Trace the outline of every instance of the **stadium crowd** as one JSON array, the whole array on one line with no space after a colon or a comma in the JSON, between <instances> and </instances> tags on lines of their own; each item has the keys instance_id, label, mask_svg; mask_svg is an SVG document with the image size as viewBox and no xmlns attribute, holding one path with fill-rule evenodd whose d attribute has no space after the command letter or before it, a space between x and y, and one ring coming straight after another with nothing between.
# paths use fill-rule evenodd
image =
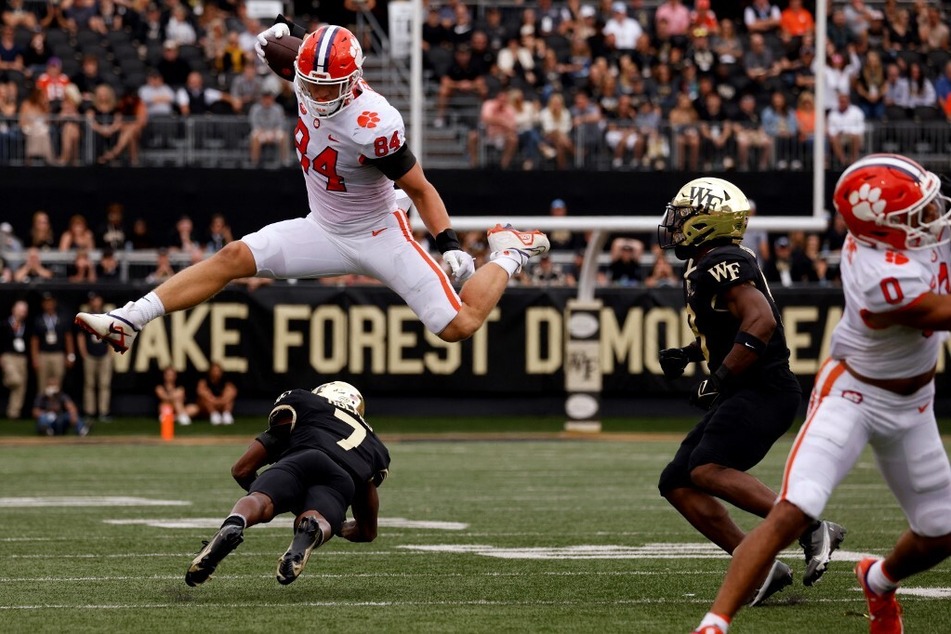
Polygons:
<instances>
[{"instance_id":1,"label":"stadium crowd","mask_svg":"<svg viewBox=\"0 0 951 634\"><path fill-rule=\"evenodd\" d=\"M423 32L424 59L436 109L435 128L450 126L466 131L471 163L528 169L590 166L690 169L808 168L815 119L813 91L818 80L827 87L830 167L839 167L862 152L867 122L942 121L951 115L951 59L948 20L939 3L927 0L870 2L855 0L830 2L827 67L815 68L814 2L752 0L737 19L717 16L709 1L578 0L499 3L429 2ZM178 0L5 0L0 5L0 165L21 153L27 164L74 165L80 160L80 148L92 143L96 162L139 164L142 139L155 129L181 133L175 124L206 113L234 117L247 122L248 166L261 163L261 148L273 144L278 164L289 161L287 125L295 106L292 86L267 71L253 56L254 35L264 28L243 2L189 3Z\"/></svg>"}]
</instances>

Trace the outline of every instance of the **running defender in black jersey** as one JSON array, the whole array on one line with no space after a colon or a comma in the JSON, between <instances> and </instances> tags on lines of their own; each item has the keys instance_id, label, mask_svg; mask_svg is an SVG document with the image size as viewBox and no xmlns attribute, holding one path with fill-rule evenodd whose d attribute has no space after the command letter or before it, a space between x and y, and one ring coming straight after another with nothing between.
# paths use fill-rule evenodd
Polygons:
<instances>
[{"instance_id":1,"label":"running defender in black jersey","mask_svg":"<svg viewBox=\"0 0 951 634\"><path fill-rule=\"evenodd\" d=\"M660 246L685 261L684 292L688 318L695 340L683 348L670 348L660 351L660 363L668 380L680 377L688 363L706 361L713 374L697 383L690 395L690 402L707 412L687 437L660 476L659 491L697 530L731 555L745 535L729 516L721 500L764 518L776 500L776 493L747 472L764 458L774 443L790 428L801 401L801 386L789 367L789 353L779 312L753 253L739 245L747 226L750 204L741 190L724 179L702 178L687 182L668 205L657 234ZM813 537L835 532L837 540L820 540L822 565L814 565L803 578L809 586L823 574L830 554L840 543L845 530L829 522L815 522L801 538L808 564L816 555ZM785 564L776 560L750 601L755 606L792 582L792 570Z\"/></svg>"},{"instance_id":2,"label":"running defender in black jersey","mask_svg":"<svg viewBox=\"0 0 951 634\"><path fill-rule=\"evenodd\" d=\"M281 513L292 512L296 517L294 539L278 563L277 580L283 584L290 584L300 575L313 550L335 535L356 542L369 542L376 538L379 502L377 491L387 476L390 462L388 450L363 417L365 405L361 392L347 382L336 381L318 386L313 391L291 390L278 397L269 416L269 428L255 439L232 468L232 476L249 493L237 501L220 529L191 562L184 580L189 586L199 585L208 579L222 560L242 542L244 528L270 520ZM348 507L354 519L345 520ZM258 470L269 464L269 468L258 476Z\"/></svg>"}]
</instances>

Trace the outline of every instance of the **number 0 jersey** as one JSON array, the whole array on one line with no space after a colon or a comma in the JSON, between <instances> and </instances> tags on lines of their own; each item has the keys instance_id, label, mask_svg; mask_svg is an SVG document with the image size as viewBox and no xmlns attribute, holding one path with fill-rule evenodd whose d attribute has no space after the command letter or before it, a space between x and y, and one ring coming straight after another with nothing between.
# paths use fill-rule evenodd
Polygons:
<instances>
[{"instance_id":1,"label":"number 0 jersey","mask_svg":"<svg viewBox=\"0 0 951 634\"><path fill-rule=\"evenodd\" d=\"M377 223L381 217L397 209L392 181L369 162L390 156L405 144L405 130L402 116L383 96L375 92L361 79L357 87L358 95L335 116L328 118L314 117L298 99L299 118L295 131L295 145L306 183L310 212L323 226L346 230L347 226L362 228Z\"/></svg>"},{"instance_id":2,"label":"number 0 jersey","mask_svg":"<svg viewBox=\"0 0 951 634\"><path fill-rule=\"evenodd\" d=\"M379 486L386 477L390 461L388 450L372 429L360 416L340 409L323 397L315 395L307 390L297 389L283 393L275 403L269 417L271 427L256 438L267 450L270 463L276 462L280 457L305 449L317 449L324 452L349 472L356 482L365 483L370 481ZM288 416L292 417L290 425L277 424Z\"/></svg>"},{"instance_id":3,"label":"number 0 jersey","mask_svg":"<svg viewBox=\"0 0 951 634\"><path fill-rule=\"evenodd\" d=\"M926 293L949 294L949 278L948 265L951 246L945 244L926 249L901 251L864 245L849 234L843 247L840 267L845 295L845 313L833 331L830 353L833 359L845 360L857 373L870 378L878 379L914 377L927 372L936 364L940 347L947 337L947 332L927 332L899 325L873 329L864 319L870 313L886 313L911 305Z\"/></svg>"},{"instance_id":4,"label":"number 0 jersey","mask_svg":"<svg viewBox=\"0 0 951 634\"><path fill-rule=\"evenodd\" d=\"M760 370L788 367L789 352L780 315L754 254L746 248L734 245L727 245L712 249L698 260L691 259L687 263L684 275L684 290L690 325L705 355L711 371L716 370L733 347L741 322L732 315L721 296L727 289L740 284L752 283L767 299L777 325L765 351L753 366L743 373L743 377L757 377Z\"/></svg>"}]
</instances>

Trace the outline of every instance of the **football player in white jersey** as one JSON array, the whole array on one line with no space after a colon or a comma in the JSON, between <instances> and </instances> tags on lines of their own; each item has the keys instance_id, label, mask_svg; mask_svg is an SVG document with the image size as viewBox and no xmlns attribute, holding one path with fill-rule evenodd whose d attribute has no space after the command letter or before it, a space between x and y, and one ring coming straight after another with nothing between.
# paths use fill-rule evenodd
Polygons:
<instances>
[{"instance_id":1,"label":"football player in white jersey","mask_svg":"<svg viewBox=\"0 0 951 634\"><path fill-rule=\"evenodd\" d=\"M180 272L143 297L107 314L78 313L75 323L124 353L143 326L164 314L190 308L212 297L233 280L254 276L284 279L321 277L353 273L375 277L400 295L428 329L448 342L469 338L484 322L501 297L511 277L532 257L547 252L550 243L542 232L523 232L499 225L488 231L490 261L476 272L473 258L461 248L442 199L407 146L402 115L362 80L363 51L354 35L343 27L326 25L309 34L280 16L274 25L257 36L258 54L263 57L268 38L293 35L303 38L295 64L295 87L300 111L294 139L308 194L310 213L304 217L273 223L226 246L210 258ZM394 182L408 195L457 281L466 282L458 294L443 269L413 238L406 213L397 206Z\"/></svg>"},{"instance_id":2,"label":"football player in white jersey","mask_svg":"<svg viewBox=\"0 0 951 634\"><path fill-rule=\"evenodd\" d=\"M865 558L854 569L867 601L871 634L901 634L903 627L895 591L900 580L937 565L951 554L951 467L937 428L933 407L935 370L939 352L951 326L951 300L949 284L950 199L941 194L939 177L904 156L874 153L847 167L835 187L834 205L849 227L841 263L846 312L833 332L830 354L817 375L805 421L789 454L779 498L766 519L748 534L737 550L715 601L696 632L723 634L749 592L766 573L776 554L798 536L806 525L821 514L831 494L858 459L866 445L871 445L881 472L910 524L886 558Z\"/></svg>"}]
</instances>

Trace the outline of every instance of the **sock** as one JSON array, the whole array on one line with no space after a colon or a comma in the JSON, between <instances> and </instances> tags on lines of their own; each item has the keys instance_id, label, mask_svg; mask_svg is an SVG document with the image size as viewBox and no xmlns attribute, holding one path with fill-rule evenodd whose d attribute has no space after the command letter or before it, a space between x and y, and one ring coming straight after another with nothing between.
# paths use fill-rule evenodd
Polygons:
<instances>
[{"instance_id":1,"label":"sock","mask_svg":"<svg viewBox=\"0 0 951 634\"><path fill-rule=\"evenodd\" d=\"M517 273L524 264L528 262L528 257L517 251L509 250L493 252L490 256L490 262L496 264L505 270L510 277Z\"/></svg>"},{"instance_id":2,"label":"sock","mask_svg":"<svg viewBox=\"0 0 951 634\"><path fill-rule=\"evenodd\" d=\"M866 581L869 588L878 594L885 594L894 591L899 585L893 581L888 577L883 568L883 560L878 560L869 569L867 574Z\"/></svg>"},{"instance_id":3,"label":"sock","mask_svg":"<svg viewBox=\"0 0 951 634\"><path fill-rule=\"evenodd\" d=\"M708 626L717 626L722 630L723 634L727 633L729 626L729 620L725 617L709 611L703 618L698 629Z\"/></svg>"},{"instance_id":4,"label":"sock","mask_svg":"<svg viewBox=\"0 0 951 634\"><path fill-rule=\"evenodd\" d=\"M222 528L228 525L234 525L239 526L242 530L246 528L247 522L246 518L244 516L235 513L228 516L224 521L221 526Z\"/></svg>"},{"instance_id":5,"label":"sock","mask_svg":"<svg viewBox=\"0 0 951 634\"><path fill-rule=\"evenodd\" d=\"M165 307L154 291L149 293L133 303L131 306L125 307L116 311L119 315L128 319L137 330L141 330L149 322L165 314Z\"/></svg>"}]
</instances>

